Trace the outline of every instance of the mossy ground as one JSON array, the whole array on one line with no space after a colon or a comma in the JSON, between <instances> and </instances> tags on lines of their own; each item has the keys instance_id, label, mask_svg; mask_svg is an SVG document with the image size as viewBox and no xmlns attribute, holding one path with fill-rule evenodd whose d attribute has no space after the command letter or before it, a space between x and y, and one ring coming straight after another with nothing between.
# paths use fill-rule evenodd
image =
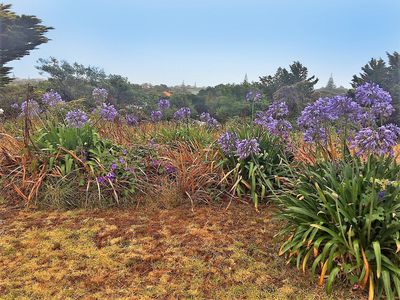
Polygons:
<instances>
[{"instance_id":1,"label":"mossy ground","mask_svg":"<svg viewBox=\"0 0 400 300\"><path fill-rule=\"evenodd\" d=\"M198 206L193 208L184 205L164 209L144 207L120 210L112 209L62 211L43 211L19 210L1 205L0 216L0 299L242 299L362 299L361 294L345 286L337 285L334 293L330 296L307 274L303 274L293 266L286 265L285 260L277 255L278 247L273 238L281 225L272 218L271 207L262 207L258 214L251 205L235 203L228 208L216 206Z\"/></svg>"}]
</instances>

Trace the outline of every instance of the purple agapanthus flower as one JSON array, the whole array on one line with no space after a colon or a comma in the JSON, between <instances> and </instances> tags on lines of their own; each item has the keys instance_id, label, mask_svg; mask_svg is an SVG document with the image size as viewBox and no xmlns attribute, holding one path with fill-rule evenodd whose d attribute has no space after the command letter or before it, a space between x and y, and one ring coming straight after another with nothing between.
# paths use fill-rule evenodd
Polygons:
<instances>
[{"instance_id":1,"label":"purple agapanthus flower","mask_svg":"<svg viewBox=\"0 0 400 300\"><path fill-rule=\"evenodd\" d=\"M166 167L165 165L165 170L166 174L173 174L177 172L177 168L171 165L167 165Z\"/></svg>"},{"instance_id":2,"label":"purple agapanthus flower","mask_svg":"<svg viewBox=\"0 0 400 300\"><path fill-rule=\"evenodd\" d=\"M268 116L270 116L275 119L279 119L284 117L288 115L289 111L287 106L285 102L281 102L277 101L271 104L266 112Z\"/></svg>"},{"instance_id":3,"label":"purple agapanthus flower","mask_svg":"<svg viewBox=\"0 0 400 300\"><path fill-rule=\"evenodd\" d=\"M102 103L99 109L100 115L104 120L113 121L116 117L118 113L116 109L113 104Z\"/></svg>"},{"instance_id":4,"label":"purple agapanthus flower","mask_svg":"<svg viewBox=\"0 0 400 300\"><path fill-rule=\"evenodd\" d=\"M170 102L169 100L164 98L160 98L158 102L159 111L160 110L162 111L167 109L170 108Z\"/></svg>"},{"instance_id":5,"label":"purple agapanthus flower","mask_svg":"<svg viewBox=\"0 0 400 300\"><path fill-rule=\"evenodd\" d=\"M267 111L257 113L254 123L258 125L267 130L271 134L278 137L286 139L289 137L289 133L292 128L292 124L283 118L288 114L288 109L285 102L275 102L271 104Z\"/></svg>"},{"instance_id":6,"label":"purple agapanthus flower","mask_svg":"<svg viewBox=\"0 0 400 300\"><path fill-rule=\"evenodd\" d=\"M157 110L156 111L152 111L150 117L151 115L151 119L153 122L157 122L161 120L163 115L162 112L163 111Z\"/></svg>"},{"instance_id":7,"label":"purple agapanthus flower","mask_svg":"<svg viewBox=\"0 0 400 300\"><path fill-rule=\"evenodd\" d=\"M112 171L108 173L108 174L104 176L100 176L96 178L97 182L101 184L104 184L110 181L114 181L116 178L116 174Z\"/></svg>"},{"instance_id":8,"label":"purple agapanthus flower","mask_svg":"<svg viewBox=\"0 0 400 300\"><path fill-rule=\"evenodd\" d=\"M68 127L80 128L84 126L88 121L88 117L86 113L83 111L78 109L76 110L70 111L66 114L66 118L65 120Z\"/></svg>"},{"instance_id":9,"label":"purple agapanthus flower","mask_svg":"<svg viewBox=\"0 0 400 300\"><path fill-rule=\"evenodd\" d=\"M39 115L40 113L40 109L39 105L35 100L31 99L28 100L23 102L22 102L20 107L21 111L21 115L24 116L27 114L29 117L33 117Z\"/></svg>"},{"instance_id":10,"label":"purple agapanthus flower","mask_svg":"<svg viewBox=\"0 0 400 300\"><path fill-rule=\"evenodd\" d=\"M191 115L191 111L189 107L182 107L174 113L174 119L176 120L180 120L189 119Z\"/></svg>"},{"instance_id":11,"label":"purple agapanthus flower","mask_svg":"<svg viewBox=\"0 0 400 300\"><path fill-rule=\"evenodd\" d=\"M352 141L351 147L356 149L356 155L359 156L371 154L376 155L394 155L393 147L399 143L400 139L400 128L393 124L387 124L377 128L369 127L364 128L357 132Z\"/></svg>"},{"instance_id":12,"label":"purple agapanthus flower","mask_svg":"<svg viewBox=\"0 0 400 300\"><path fill-rule=\"evenodd\" d=\"M245 100L249 102L257 102L261 101L262 97L262 95L260 91L256 90L251 90L247 92L245 96Z\"/></svg>"},{"instance_id":13,"label":"purple agapanthus flower","mask_svg":"<svg viewBox=\"0 0 400 300\"><path fill-rule=\"evenodd\" d=\"M229 155L235 152L236 150L236 146L238 139L236 134L232 132L226 132L222 134L221 135L217 142L221 148L223 152L227 155Z\"/></svg>"},{"instance_id":14,"label":"purple agapanthus flower","mask_svg":"<svg viewBox=\"0 0 400 300\"><path fill-rule=\"evenodd\" d=\"M203 112L200 116L200 121L205 122L207 127L211 129L213 128L217 128L219 124L217 120L211 116L208 112Z\"/></svg>"},{"instance_id":15,"label":"purple agapanthus flower","mask_svg":"<svg viewBox=\"0 0 400 300\"><path fill-rule=\"evenodd\" d=\"M94 88L92 92L92 95L98 105L102 103L107 100L108 95L108 91L106 89L102 88Z\"/></svg>"},{"instance_id":16,"label":"purple agapanthus flower","mask_svg":"<svg viewBox=\"0 0 400 300\"><path fill-rule=\"evenodd\" d=\"M53 90L51 90L43 94L42 98L43 104L52 107L56 105L64 103L64 102L62 99L60 94Z\"/></svg>"},{"instance_id":17,"label":"purple agapanthus flower","mask_svg":"<svg viewBox=\"0 0 400 300\"><path fill-rule=\"evenodd\" d=\"M17 103L13 103L12 105L11 103L11 108L17 110L20 108L19 104Z\"/></svg>"},{"instance_id":18,"label":"purple agapanthus flower","mask_svg":"<svg viewBox=\"0 0 400 300\"><path fill-rule=\"evenodd\" d=\"M132 114L128 114L125 116L126 122L129 126L137 126L139 123L138 118Z\"/></svg>"},{"instance_id":19,"label":"purple agapanthus flower","mask_svg":"<svg viewBox=\"0 0 400 300\"><path fill-rule=\"evenodd\" d=\"M392 104L392 98L390 94L386 91L382 89L379 85L372 83L368 82L356 88L355 97L356 101L365 109L365 116L367 120L373 118L377 120L386 120L394 112L394 108Z\"/></svg>"},{"instance_id":20,"label":"purple agapanthus flower","mask_svg":"<svg viewBox=\"0 0 400 300\"><path fill-rule=\"evenodd\" d=\"M259 143L258 143L257 139L253 138L254 139L245 139L241 140L236 143L236 154L239 158L240 159L245 159L251 155L253 154L257 155L260 151Z\"/></svg>"}]
</instances>

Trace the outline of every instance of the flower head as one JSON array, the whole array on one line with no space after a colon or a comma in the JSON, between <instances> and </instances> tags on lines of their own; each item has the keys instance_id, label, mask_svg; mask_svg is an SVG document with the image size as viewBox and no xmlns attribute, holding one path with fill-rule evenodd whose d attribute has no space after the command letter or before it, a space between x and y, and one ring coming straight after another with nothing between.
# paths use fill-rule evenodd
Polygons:
<instances>
[{"instance_id":1,"label":"flower head","mask_svg":"<svg viewBox=\"0 0 400 300\"><path fill-rule=\"evenodd\" d=\"M236 151L236 146L238 139L236 134L232 132L226 132L222 134L221 135L217 142L221 148L223 152L227 155L231 154Z\"/></svg>"},{"instance_id":2,"label":"flower head","mask_svg":"<svg viewBox=\"0 0 400 300\"><path fill-rule=\"evenodd\" d=\"M69 111L66 116L66 122L68 127L80 128L84 126L88 121L88 117L86 113L84 111L77 109L78 110Z\"/></svg>"},{"instance_id":3,"label":"flower head","mask_svg":"<svg viewBox=\"0 0 400 300\"><path fill-rule=\"evenodd\" d=\"M219 123L218 122L215 118L211 117L211 115L207 112L203 112L200 116L200 120L203 122L205 122L207 127L211 129L211 128L215 128L218 127Z\"/></svg>"},{"instance_id":4,"label":"flower head","mask_svg":"<svg viewBox=\"0 0 400 300\"><path fill-rule=\"evenodd\" d=\"M240 159L245 159L251 155L254 154L258 154L260 151L259 145L257 139L253 138L254 139L245 139L241 140L236 143L236 154L239 158Z\"/></svg>"},{"instance_id":5,"label":"flower head","mask_svg":"<svg viewBox=\"0 0 400 300\"><path fill-rule=\"evenodd\" d=\"M393 124L388 124L379 127L375 129L371 127L367 127L360 130L354 137L350 146L357 149L356 155L360 156L365 155L371 154L378 155L387 155L385 154L394 155L393 147L399 143L400 139L400 128Z\"/></svg>"},{"instance_id":6,"label":"flower head","mask_svg":"<svg viewBox=\"0 0 400 300\"><path fill-rule=\"evenodd\" d=\"M113 104L102 103L100 107L100 116L105 120L112 121L114 120L118 113L116 109Z\"/></svg>"},{"instance_id":7,"label":"flower head","mask_svg":"<svg viewBox=\"0 0 400 300\"><path fill-rule=\"evenodd\" d=\"M261 101L262 97L262 95L260 91L255 90L251 90L247 92L245 96L245 100L249 102L257 102Z\"/></svg>"},{"instance_id":8,"label":"flower head","mask_svg":"<svg viewBox=\"0 0 400 300\"><path fill-rule=\"evenodd\" d=\"M178 120L189 119L191 115L191 111L189 107L182 107L174 113L174 119Z\"/></svg>"},{"instance_id":9,"label":"flower head","mask_svg":"<svg viewBox=\"0 0 400 300\"><path fill-rule=\"evenodd\" d=\"M53 90L51 90L43 94L42 99L43 103L46 105L51 107L56 105L59 104L64 103L64 102L61 97L60 94Z\"/></svg>"},{"instance_id":10,"label":"flower head","mask_svg":"<svg viewBox=\"0 0 400 300\"><path fill-rule=\"evenodd\" d=\"M137 126L139 123L138 119L137 118L137 117L132 114L127 114L125 117L126 121L129 126Z\"/></svg>"},{"instance_id":11,"label":"flower head","mask_svg":"<svg viewBox=\"0 0 400 300\"><path fill-rule=\"evenodd\" d=\"M27 113L29 117L33 117L39 115L40 111L40 109L39 105L35 100L31 99L28 100L21 103L21 115L26 115Z\"/></svg>"},{"instance_id":12,"label":"flower head","mask_svg":"<svg viewBox=\"0 0 400 300\"><path fill-rule=\"evenodd\" d=\"M275 119L279 119L284 117L288 115L289 111L287 106L285 102L280 102L276 101L271 104L266 112L268 116L270 116Z\"/></svg>"},{"instance_id":13,"label":"flower head","mask_svg":"<svg viewBox=\"0 0 400 300\"><path fill-rule=\"evenodd\" d=\"M11 108L14 109L19 109L20 108L18 103L13 103L12 105L11 103Z\"/></svg>"},{"instance_id":14,"label":"flower head","mask_svg":"<svg viewBox=\"0 0 400 300\"><path fill-rule=\"evenodd\" d=\"M170 102L169 100L164 98L160 98L158 102L158 106L161 111L165 110L169 108L170 108Z\"/></svg>"},{"instance_id":15,"label":"flower head","mask_svg":"<svg viewBox=\"0 0 400 300\"><path fill-rule=\"evenodd\" d=\"M94 88L92 92L92 95L96 102L97 103L99 104L107 100L108 95L108 91L106 89L102 88Z\"/></svg>"},{"instance_id":16,"label":"flower head","mask_svg":"<svg viewBox=\"0 0 400 300\"><path fill-rule=\"evenodd\" d=\"M366 113L366 118L383 119L387 119L394 111L392 103L392 98L390 94L386 91L382 89L379 85L372 83L368 82L356 88L355 97L356 101L365 109Z\"/></svg>"},{"instance_id":17,"label":"flower head","mask_svg":"<svg viewBox=\"0 0 400 300\"><path fill-rule=\"evenodd\" d=\"M154 111L152 111L151 114L151 119L153 122L157 122L161 120L162 118L162 111L158 110Z\"/></svg>"}]
</instances>

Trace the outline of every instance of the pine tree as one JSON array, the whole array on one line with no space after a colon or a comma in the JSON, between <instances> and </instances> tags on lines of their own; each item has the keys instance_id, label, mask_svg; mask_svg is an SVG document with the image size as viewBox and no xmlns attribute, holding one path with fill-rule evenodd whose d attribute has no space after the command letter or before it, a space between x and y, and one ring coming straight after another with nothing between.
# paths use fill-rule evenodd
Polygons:
<instances>
[{"instance_id":1,"label":"pine tree","mask_svg":"<svg viewBox=\"0 0 400 300\"><path fill-rule=\"evenodd\" d=\"M11 67L6 67L5 64L14 60L17 60L29 54L31 50L35 49L39 45L49 41L49 39L43 35L48 32L53 27L48 27L41 25L42 21L35 16L25 15L20 16L11 11L10 12L11 4L0 4L0 43L1 47L0 52L0 87L10 82L12 79L9 75L12 69Z\"/></svg>"},{"instance_id":2,"label":"pine tree","mask_svg":"<svg viewBox=\"0 0 400 300\"><path fill-rule=\"evenodd\" d=\"M333 90L337 88L334 82L332 74L331 74L329 79L325 88L329 90Z\"/></svg>"},{"instance_id":3,"label":"pine tree","mask_svg":"<svg viewBox=\"0 0 400 300\"><path fill-rule=\"evenodd\" d=\"M243 84L248 84L248 77L246 72L244 79Z\"/></svg>"}]
</instances>

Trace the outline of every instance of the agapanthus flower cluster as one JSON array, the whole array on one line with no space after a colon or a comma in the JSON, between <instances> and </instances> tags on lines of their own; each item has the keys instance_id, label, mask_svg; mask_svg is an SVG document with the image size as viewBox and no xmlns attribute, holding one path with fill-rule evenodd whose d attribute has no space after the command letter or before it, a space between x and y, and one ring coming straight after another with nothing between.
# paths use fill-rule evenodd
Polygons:
<instances>
[{"instance_id":1,"label":"agapanthus flower cluster","mask_svg":"<svg viewBox=\"0 0 400 300\"><path fill-rule=\"evenodd\" d=\"M40 109L39 105L35 100L31 99L28 100L23 102L22 102L20 107L21 111L21 115L24 116L27 114L29 117L33 117L39 115L40 113Z\"/></svg>"},{"instance_id":2,"label":"agapanthus flower cluster","mask_svg":"<svg viewBox=\"0 0 400 300\"><path fill-rule=\"evenodd\" d=\"M400 142L400 128L393 124L389 124L378 127L379 128L367 127L362 129L355 135L353 141L352 139L351 147L356 149L356 155L359 156L372 154L375 155L394 155L393 147Z\"/></svg>"},{"instance_id":3,"label":"agapanthus flower cluster","mask_svg":"<svg viewBox=\"0 0 400 300\"><path fill-rule=\"evenodd\" d=\"M367 121L371 119L376 120L384 120L388 118L394 111L392 103L392 98L390 94L386 91L382 89L379 85L372 83L366 83L357 87L355 94L356 101L365 109L365 118Z\"/></svg>"},{"instance_id":4,"label":"agapanthus flower cluster","mask_svg":"<svg viewBox=\"0 0 400 300\"><path fill-rule=\"evenodd\" d=\"M217 142L221 148L223 152L227 155L229 155L235 152L236 150L236 145L238 141L238 138L236 134L232 132L226 132L222 134L221 135Z\"/></svg>"},{"instance_id":5,"label":"agapanthus flower cluster","mask_svg":"<svg viewBox=\"0 0 400 300\"><path fill-rule=\"evenodd\" d=\"M239 158L240 159L245 159L248 157L253 154L255 155L259 154L260 150L259 144L257 140L258 139L253 138L251 139L245 139L237 141L236 146L236 154Z\"/></svg>"},{"instance_id":6,"label":"agapanthus flower cluster","mask_svg":"<svg viewBox=\"0 0 400 300\"><path fill-rule=\"evenodd\" d=\"M261 101L262 97L262 95L260 91L256 90L250 90L246 93L245 98L245 100L249 102L257 102Z\"/></svg>"},{"instance_id":7,"label":"agapanthus flower cluster","mask_svg":"<svg viewBox=\"0 0 400 300\"><path fill-rule=\"evenodd\" d=\"M42 98L43 104L52 107L56 105L64 103L64 102L62 99L60 94L53 90L51 90L43 94Z\"/></svg>"},{"instance_id":8,"label":"agapanthus flower cluster","mask_svg":"<svg viewBox=\"0 0 400 300\"><path fill-rule=\"evenodd\" d=\"M151 116L151 120L154 122L157 122L161 120L163 115L162 112L163 111L157 110L156 111L152 111L150 115Z\"/></svg>"},{"instance_id":9,"label":"agapanthus flower cluster","mask_svg":"<svg viewBox=\"0 0 400 300\"><path fill-rule=\"evenodd\" d=\"M159 111L160 110L162 111L167 109L170 108L170 102L169 100L164 98L160 98L158 102Z\"/></svg>"},{"instance_id":10,"label":"agapanthus flower cluster","mask_svg":"<svg viewBox=\"0 0 400 300\"><path fill-rule=\"evenodd\" d=\"M288 108L285 102L278 101L274 101L269 107L266 113L267 113L268 116L270 116L275 119L279 119L283 118L287 116L289 112Z\"/></svg>"},{"instance_id":11,"label":"agapanthus flower cluster","mask_svg":"<svg viewBox=\"0 0 400 300\"><path fill-rule=\"evenodd\" d=\"M78 109L76 110L70 111L66 114L66 118L65 120L68 127L80 128L84 126L88 121L88 117L86 113L83 111Z\"/></svg>"},{"instance_id":12,"label":"agapanthus flower cluster","mask_svg":"<svg viewBox=\"0 0 400 300\"><path fill-rule=\"evenodd\" d=\"M216 128L217 128L219 124L217 120L211 116L208 112L203 112L200 116L200 121L205 122L206 126L211 129Z\"/></svg>"},{"instance_id":13,"label":"agapanthus flower cluster","mask_svg":"<svg viewBox=\"0 0 400 300\"><path fill-rule=\"evenodd\" d=\"M118 113L116 109L113 104L102 103L99 109L100 116L105 120L112 121L114 120Z\"/></svg>"},{"instance_id":14,"label":"agapanthus flower cluster","mask_svg":"<svg viewBox=\"0 0 400 300\"><path fill-rule=\"evenodd\" d=\"M330 111L330 120L335 121L341 119L346 121L357 122L361 121L363 117L363 113L362 108L358 103L351 98L343 95L339 95L331 98L329 100L327 109Z\"/></svg>"},{"instance_id":15,"label":"agapanthus flower cluster","mask_svg":"<svg viewBox=\"0 0 400 300\"><path fill-rule=\"evenodd\" d=\"M20 108L19 104L17 103L13 103L12 105L11 103L11 108L17 110Z\"/></svg>"},{"instance_id":16,"label":"agapanthus flower cluster","mask_svg":"<svg viewBox=\"0 0 400 300\"><path fill-rule=\"evenodd\" d=\"M288 114L288 108L285 102L275 102L270 105L267 111L257 113L256 120L255 118L254 123L269 131L270 134L286 139L289 137L289 133L292 128L292 124L283 118Z\"/></svg>"},{"instance_id":17,"label":"agapanthus flower cluster","mask_svg":"<svg viewBox=\"0 0 400 300\"><path fill-rule=\"evenodd\" d=\"M191 111L189 107L182 107L174 113L174 119L176 120L180 120L189 119L191 115Z\"/></svg>"},{"instance_id":18,"label":"agapanthus flower cluster","mask_svg":"<svg viewBox=\"0 0 400 300\"><path fill-rule=\"evenodd\" d=\"M129 126L137 126L139 123L138 119L135 115L131 114L128 114L125 116L126 122Z\"/></svg>"},{"instance_id":19,"label":"agapanthus flower cluster","mask_svg":"<svg viewBox=\"0 0 400 300\"><path fill-rule=\"evenodd\" d=\"M97 177L96 179L98 183L103 184L105 184L109 182L110 181L114 181L116 179L116 175L114 171L110 171L107 175Z\"/></svg>"},{"instance_id":20,"label":"agapanthus flower cluster","mask_svg":"<svg viewBox=\"0 0 400 300\"><path fill-rule=\"evenodd\" d=\"M316 101L312 103L305 107L297 121L299 126L306 130L304 136L304 140L309 143L314 142L324 142L326 138L326 134L324 129L328 123L333 121L337 119L337 113L332 110L332 102L331 98L321 98Z\"/></svg>"},{"instance_id":21,"label":"agapanthus flower cluster","mask_svg":"<svg viewBox=\"0 0 400 300\"><path fill-rule=\"evenodd\" d=\"M99 104L107 100L108 95L108 91L106 89L102 88L94 88L92 92L92 95L96 102L97 103Z\"/></svg>"}]
</instances>

